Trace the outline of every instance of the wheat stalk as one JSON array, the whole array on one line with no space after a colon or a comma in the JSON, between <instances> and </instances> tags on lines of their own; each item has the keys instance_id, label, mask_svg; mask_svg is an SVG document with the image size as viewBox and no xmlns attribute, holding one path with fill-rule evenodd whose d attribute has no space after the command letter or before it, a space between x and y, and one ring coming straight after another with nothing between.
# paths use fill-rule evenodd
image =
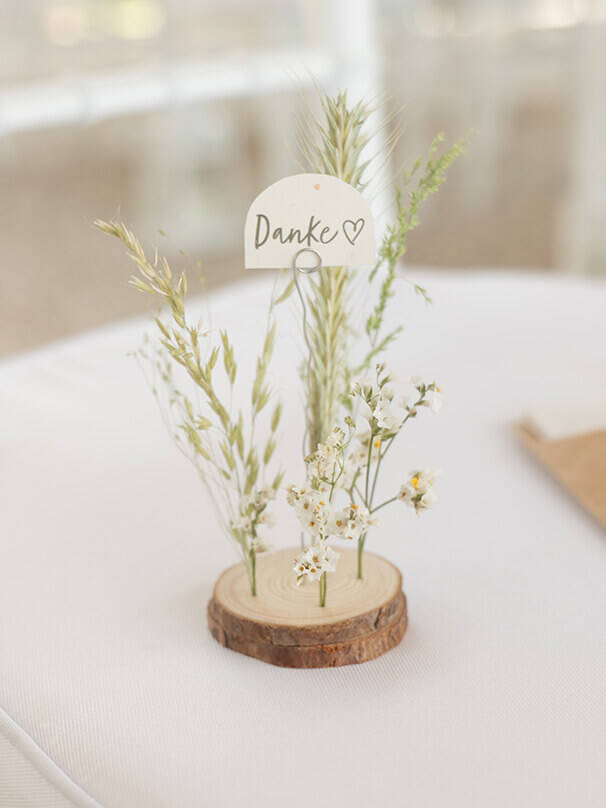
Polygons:
<instances>
[{"instance_id":1,"label":"wheat stalk","mask_svg":"<svg viewBox=\"0 0 606 808\"><path fill-rule=\"evenodd\" d=\"M353 269L346 267L321 268L310 280L306 301L310 313L307 334L310 351L310 357L303 374L306 404L306 423L309 452L313 452L318 444L324 441L338 419L338 409L341 404L351 411L351 399L348 394L352 378L369 370L376 359L395 339L402 330L402 325L387 333L383 332L384 316L389 300L393 295L397 261L405 254L408 233L419 225L418 214L422 203L440 187L452 162L465 150L466 142L458 141L441 155L435 156L444 136L439 134L431 144L426 162L417 160L403 178L407 194L395 188L396 213L395 222L387 228L380 243L377 262L368 278L370 285L377 277L380 282L376 294L376 302L367 318L364 331L368 342L361 361L353 364L348 342L357 335L357 318L353 316L350 303L354 298L352 283L355 273ZM373 109L362 101L349 108L346 93L338 93L334 98L322 97L323 120L314 119L311 129L299 131L299 144L302 154L311 170L336 176L362 191L365 187L364 174L375 157L363 160L362 155L371 138L367 131L368 119ZM429 302L429 297L422 287L415 285L414 289ZM396 142L400 134L397 128L387 142Z\"/></svg>"},{"instance_id":2,"label":"wheat stalk","mask_svg":"<svg viewBox=\"0 0 606 808\"><path fill-rule=\"evenodd\" d=\"M311 348L309 362L303 375L306 404L306 423L309 452L314 451L316 446L325 439L335 423L339 401L343 395L346 378L345 372L348 336L353 332L350 321L349 293L352 271L347 267L322 267L314 278L310 278L306 300L309 311L308 338ZM346 93L342 91L334 98L326 97L322 99L323 121L314 119L311 132L304 133L300 144L310 170L335 176L360 190L364 188L363 176L369 162L362 162L362 153L370 138L363 128L372 110L362 101L349 108Z\"/></svg>"},{"instance_id":3,"label":"wheat stalk","mask_svg":"<svg viewBox=\"0 0 606 808\"><path fill-rule=\"evenodd\" d=\"M283 474L278 472L269 485L264 483L275 450L282 409L279 401L267 417L267 436L262 446L258 446L255 428L260 417L265 414L271 395L268 379L268 367L274 351L276 327L273 311L276 304L287 297L292 289L290 283L279 297L271 296L267 326L252 385L248 419L240 407L234 412L231 405L238 369L234 348L225 330L217 333L202 329L201 323L191 324L187 318L184 301L187 290L185 273L175 278L166 259L156 255L153 261L149 261L137 237L121 223L97 220L95 224L102 232L119 239L139 271L129 281L139 292L156 295L170 314L170 319L154 318L160 342L150 354L143 349L137 356L151 363L153 373L161 379L170 404L164 414L176 444L195 466L219 515L223 528L237 543L250 575L252 595L256 595L256 554L261 547L257 530L266 517L265 510L269 501L279 489ZM189 378L200 401L182 392L174 377L173 368L180 368ZM220 391L227 385L229 391L226 397ZM217 373L222 373L223 378L218 384ZM160 400L155 385L153 391Z\"/></svg>"}]
</instances>

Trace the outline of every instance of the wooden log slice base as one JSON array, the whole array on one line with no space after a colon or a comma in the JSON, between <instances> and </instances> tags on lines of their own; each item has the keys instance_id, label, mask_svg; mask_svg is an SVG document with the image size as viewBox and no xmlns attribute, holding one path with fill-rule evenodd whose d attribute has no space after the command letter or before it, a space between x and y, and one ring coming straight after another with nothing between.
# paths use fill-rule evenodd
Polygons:
<instances>
[{"instance_id":1,"label":"wooden log slice base","mask_svg":"<svg viewBox=\"0 0 606 808\"><path fill-rule=\"evenodd\" d=\"M209 628L214 638L225 647L278 666L301 668L332 667L363 662L376 658L400 643L407 626L407 607L399 570L384 558L368 553L364 553L364 579L358 580L356 576L356 550L339 548L340 555L336 573L328 573L327 605L323 608L318 605L318 583L306 583L297 588L292 566L298 550L293 548L259 556L257 560L257 597L252 597L246 569L243 564L230 567L219 577L207 610Z\"/></svg>"}]
</instances>

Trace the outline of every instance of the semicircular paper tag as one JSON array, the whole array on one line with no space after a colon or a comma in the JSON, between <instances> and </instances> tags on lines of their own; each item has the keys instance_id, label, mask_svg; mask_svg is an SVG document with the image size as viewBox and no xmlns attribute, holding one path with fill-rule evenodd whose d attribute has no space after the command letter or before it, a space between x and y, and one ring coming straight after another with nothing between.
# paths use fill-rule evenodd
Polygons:
<instances>
[{"instance_id":1,"label":"semicircular paper tag","mask_svg":"<svg viewBox=\"0 0 606 808\"><path fill-rule=\"evenodd\" d=\"M249 269L266 268L292 268L296 253L305 248L318 252L322 266L353 266L374 265L376 258L376 248L374 224L369 203L352 185L329 175L306 173L283 178L265 189L251 204L246 219L244 238L245 244L245 267ZM315 255L309 254L310 261L302 258L302 265L314 264Z\"/></svg>"}]
</instances>

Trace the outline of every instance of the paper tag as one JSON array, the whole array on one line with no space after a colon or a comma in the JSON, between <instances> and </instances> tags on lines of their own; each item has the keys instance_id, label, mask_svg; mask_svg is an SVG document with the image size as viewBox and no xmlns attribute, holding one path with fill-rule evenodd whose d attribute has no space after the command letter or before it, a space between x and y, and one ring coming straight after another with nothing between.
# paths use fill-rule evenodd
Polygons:
<instances>
[{"instance_id":1,"label":"paper tag","mask_svg":"<svg viewBox=\"0 0 606 808\"><path fill-rule=\"evenodd\" d=\"M302 250L316 251L301 255L301 266L353 266L374 265L376 258L376 247L374 225L369 203L357 190L347 183L332 176L320 174L298 174L281 179L264 190L254 201L248 211L245 227L245 267L249 269L266 268L291 268L297 253Z\"/></svg>"}]
</instances>

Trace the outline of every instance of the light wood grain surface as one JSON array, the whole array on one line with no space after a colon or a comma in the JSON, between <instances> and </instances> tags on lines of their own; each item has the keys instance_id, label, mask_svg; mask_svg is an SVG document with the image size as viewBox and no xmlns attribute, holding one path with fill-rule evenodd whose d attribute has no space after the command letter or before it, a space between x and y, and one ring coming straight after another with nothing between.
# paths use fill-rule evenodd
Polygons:
<instances>
[{"instance_id":1,"label":"light wood grain surface","mask_svg":"<svg viewBox=\"0 0 606 808\"><path fill-rule=\"evenodd\" d=\"M252 597L244 564L238 564L226 570L217 582L215 596L226 609L239 616L253 620L262 620L277 624L296 626L328 624L344 620L377 608L393 598L401 590L401 576L396 567L382 557L366 552L364 556L364 578L360 581L356 576L356 551L348 548L341 549L336 572L327 574L328 586L326 607L318 606L318 584L313 582L297 586L295 574L292 569L298 549L292 548L265 555L259 555L257 563L257 582L258 596Z\"/></svg>"},{"instance_id":2,"label":"light wood grain surface","mask_svg":"<svg viewBox=\"0 0 606 808\"><path fill-rule=\"evenodd\" d=\"M280 551L259 559L257 581L259 594L252 597L246 570L242 564L229 568L220 576L208 608L208 626L215 639L225 647L276 665L299 668L330 667L363 662L375 658L394 647L401 641L407 627L407 608L405 596L401 590L401 576L399 570L384 558L365 553L363 580L357 579L356 550L346 549L341 552L337 572L329 574L327 606L318 606L318 586L316 582L297 587L292 566L297 549Z\"/></svg>"}]
</instances>

